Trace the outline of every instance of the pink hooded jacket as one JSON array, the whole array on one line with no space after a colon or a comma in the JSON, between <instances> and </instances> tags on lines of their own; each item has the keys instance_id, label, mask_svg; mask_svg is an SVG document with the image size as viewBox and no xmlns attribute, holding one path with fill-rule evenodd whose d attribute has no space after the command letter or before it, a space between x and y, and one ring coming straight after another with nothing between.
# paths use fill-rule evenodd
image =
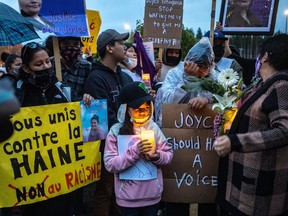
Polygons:
<instances>
[{"instance_id":1,"label":"pink hooded jacket","mask_svg":"<svg viewBox=\"0 0 288 216\"><path fill-rule=\"evenodd\" d=\"M114 173L114 180L116 199L117 205L124 207L140 207L154 205L160 201L163 190L163 181L161 167L159 166L168 164L172 161L173 153L172 146L168 142L158 125L152 120L152 115L150 115L150 119L144 126L138 127L134 127L135 134L140 134L142 130L153 130L155 134L156 151L160 153L160 159L153 162L157 167L157 179L138 181L140 180L119 180L119 173L134 165L142 156L138 150L137 145L132 145L126 150L125 154L120 156L118 155L117 136L122 125L122 123L117 123L111 127L106 139L104 154L104 163L106 168L109 172ZM123 122L123 115L125 115L126 108L126 104L122 104L118 112L118 118L119 122Z\"/></svg>"}]
</instances>

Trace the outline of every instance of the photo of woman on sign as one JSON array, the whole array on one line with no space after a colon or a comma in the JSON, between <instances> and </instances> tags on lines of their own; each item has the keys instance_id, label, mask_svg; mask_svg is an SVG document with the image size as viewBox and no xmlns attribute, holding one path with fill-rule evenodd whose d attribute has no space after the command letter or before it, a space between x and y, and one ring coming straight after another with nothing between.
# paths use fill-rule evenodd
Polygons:
<instances>
[{"instance_id":1,"label":"photo of woman on sign","mask_svg":"<svg viewBox=\"0 0 288 216\"><path fill-rule=\"evenodd\" d=\"M252 0L229 0L228 6L228 10L226 16L225 28L226 27L260 27L263 25L259 19L258 20L257 12L256 10L251 8L252 2Z\"/></svg>"},{"instance_id":2,"label":"photo of woman on sign","mask_svg":"<svg viewBox=\"0 0 288 216\"><path fill-rule=\"evenodd\" d=\"M42 0L18 0L19 4L20 12L23 17L25 17L26 20L33 25L35 30L41 39L44 40L50 35L54 35L54 32L53 34L55 28L53 23L52 23L46 19L41 15L40 16L40 12L42 5Z\"/></svg>"}]
</instances>

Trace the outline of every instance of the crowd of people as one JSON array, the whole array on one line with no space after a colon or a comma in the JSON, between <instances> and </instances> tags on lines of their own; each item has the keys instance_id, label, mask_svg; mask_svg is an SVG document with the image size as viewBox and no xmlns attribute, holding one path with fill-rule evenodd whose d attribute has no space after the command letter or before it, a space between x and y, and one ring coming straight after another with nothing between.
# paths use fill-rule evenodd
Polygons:
<instances>
[{"instance_id":1,"label":"crowd of people","mask_svg":"<svg viewBox=\"0 0 288 216\"><path fill-rule=\"evenodd\" d=\"M86 141L101 140L100 150L101 154L101 178L91 187L87 187L44 201L18 207L1 209L0 216L22 215L27 216L78 216L82 215L101 216L141 216L174 215L189 216L189 203L162 203L163 179L161 166L170 164L173 158L173 147L168 141L161 129L162 123L162 104L186 104L193 110L200 110L213 101L213 93L202 88L200 80L204 77L216 80L221 70L232 68L244 81L243 94L238 103L238 112L227 135L217 137L214 142L214 148L220 158L218 177L218 188L215 203L198 204L198 216L255 215L259 216L272 215L288 215L288 164L286 158L288 152L288 35L284 34L275 35L265 41L260 47L258 59L246 59L231 51L228 38L218 29L214 31L213 46L209 40L209 32L191 48L183 60L181 49L164 49L162 59L156 59L157 83L149 88L136 70L137 64L137 47L130 43L124 43L129 37L129 33L120 33L113 29L108 29L100 33L97 42L97 50L100 60L87 61L81 58L82 41L79 37L59 37L62 83L56 76L51 37L47 39L45 47L35 42L29 43L22 47L21 56L2 54L2 59L5 63L6 71L0 78L0 117L1 125L8 125L0 133L0 141L7 140L14 130L8 117L19 111L20 106L24 107L71 102L82 100L88 106L93 99L107 99L107 104L109 133L105 138L99 126L99 116L95 115L91 118L91 129ZM133 180L120 177L121 173L143 161L156 170L155 176L145 180ZM135 136L129 144L123 155L119 155L119 147L118 138L121 135ZM151 142L138 136L145 130L154 130L155 150L151 153ZM90 196L87 202L82 201L86 193ZM252 83L252 76L257 78ZM70 89L63 92L63 88Z\"/></svg>"}]
</instances>

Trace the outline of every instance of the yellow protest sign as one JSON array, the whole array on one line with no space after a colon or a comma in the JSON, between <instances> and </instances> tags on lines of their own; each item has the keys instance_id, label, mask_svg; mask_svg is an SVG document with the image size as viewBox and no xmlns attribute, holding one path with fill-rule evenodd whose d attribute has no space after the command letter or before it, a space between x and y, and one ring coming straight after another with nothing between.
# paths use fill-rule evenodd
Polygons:
<instances>
[{"instance_id":1,"label":"yellow protest sign","mask_svg":"<svg viewBox=\"0 0 288 216\"><path fill-rule=\"evenodd\" d=\"M100 178L101 156L99 150L100 141L83 143L81 124L80 102L51 105L30 107L22 108L20 112L12 117L12 121L14 129L14 133L12 137L0 144L0 156L1 160L0 167L0 186L1 190L0 203L0 207L8 207L28 204L49 199L62 194L66 194L97 180Z\"/></svg>"},{"instance_id":2,"label":"yellow protest sign","mask_svg":"<svg viewBox=\"0 0 288 216\"><path fill-rule=\"evenodd\" d=\"M100 30L101 24L101 19L99 11L87 10L86 11L86 12L88 20L89 29L90 33L90 37L82 37L82 41L84 45L83 50L84 54L85 53L90 50L92 54L93 53L97 53L96 44L97 38Z\"/></svg>"}]
</instances>

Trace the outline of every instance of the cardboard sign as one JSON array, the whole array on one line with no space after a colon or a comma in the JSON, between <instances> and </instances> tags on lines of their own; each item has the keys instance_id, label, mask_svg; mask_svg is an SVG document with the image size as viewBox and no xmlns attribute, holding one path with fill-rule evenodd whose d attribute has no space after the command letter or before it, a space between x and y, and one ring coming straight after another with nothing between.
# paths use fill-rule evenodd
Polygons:
<instances>
[{"instance_id":1,"label":"cardboard sign","mask_svg":"<svg viewBox=\"0 0 288 216\"><path fill-rule=\"evenodd\" d=\"M167 1L160 1L146 1L145 7L144 28L144 33L143 35L144 41L150 41L154 43L154 48L163 48L167 47L172 48L181 48L182 25L183 13L183 0Z\"/></svg>"},{"instance_id":2,"label":"cardboard sign","mask_svg":"<svg viewBox=\"0 0 288 216\"><path fill-rule=\"evenodd\" d=\"M88 20L88 23L89 27L90 37L83 37L81 38L84 45L83 48L82 47L84 53L90 52L94 54L95 53L97 53L97 49L96 44L97 39L100 29L102 21L101 18L99 11L87 10L86 11L87 16Z\"/></svg>"},{"instance_id":3,"label":"cardboard sign","mask_svg":"<svg viewBox=\"0 0 288 216\"><path fill-rule=\"evenodd\" d=\"M81 127L80 102L67 103L43 106L38 106L22 108L19 113L12 117L12 122L14 129L14 134L7 140L0 144L0 156L1 160L0 167L0 186L1 190L0 203L0 207L9 207L29 204L49 199L58 196L62 194L66 194L100 179L101 165L101 155L99 151L100 141L83 143Z\"/></svg>"},{"instance_id":4,"label":"cardboard sign","mask_svg":"<svg viewBox=\"0 0 288 216\"><path fill-rule=\"evenodd\" d=\"M216 112L207 107L197 111L193 110L186 104L164 104L162 116L163 122L162 130L168 140L168 142L172 144L174 151L172 162L169 166L162 167L164 183L164 191L162 196L162 200L168 202L193 203L210 203L214 202L217 188L218 156L213 149L213 120Z\"/></svg>"}]
</instances>

